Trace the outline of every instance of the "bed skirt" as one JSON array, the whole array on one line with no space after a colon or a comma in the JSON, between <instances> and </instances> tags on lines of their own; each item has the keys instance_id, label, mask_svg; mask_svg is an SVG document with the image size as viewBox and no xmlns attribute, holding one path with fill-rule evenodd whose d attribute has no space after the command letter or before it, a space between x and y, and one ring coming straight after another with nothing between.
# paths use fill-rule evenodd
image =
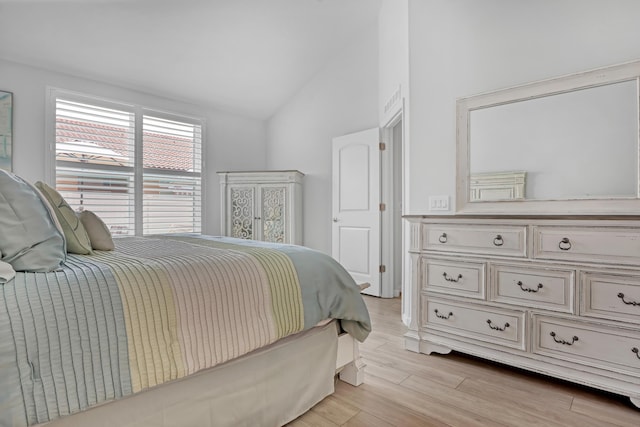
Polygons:
<instances>
[{"instance_id":1,"label":"bed skirt","mask_svg":"<svg viewBox=\"0 0 640 427\"><path fill-rule=\"evenodd\" d=\"M146 391L38 426L49 427L111 426L138 427L269 426L281 426L301 415L334 391L334 381L338 340L336 321L283 339L267 347L213 368L173 382L157 386Z\"/></svg>"}]
</instances>

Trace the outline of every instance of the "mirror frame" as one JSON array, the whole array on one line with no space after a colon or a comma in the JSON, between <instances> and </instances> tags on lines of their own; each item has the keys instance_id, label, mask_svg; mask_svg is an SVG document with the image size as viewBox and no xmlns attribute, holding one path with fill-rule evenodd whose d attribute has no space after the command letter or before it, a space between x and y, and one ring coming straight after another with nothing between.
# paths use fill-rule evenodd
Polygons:
<instances>
[{"instance_id":1,"label":"mirror frame","mask_svg":"<svg viewBox=\"0 0 640 427\"><path fill-rule=\"evenodd\" d=\"M477 95L457 100L457 115L456 120L457 132L456 213L460 214L567 215L596 215L600 214L633 215L640 215L640 60L535 82L487 93ZM470 112L474 110L595 87L632 80L636 81L636 96L638 109L636 153L637 174L636 197L618 198L547 200L530 200L470 201L470 145L469 122Z\"/></svg>"}]
</instances>

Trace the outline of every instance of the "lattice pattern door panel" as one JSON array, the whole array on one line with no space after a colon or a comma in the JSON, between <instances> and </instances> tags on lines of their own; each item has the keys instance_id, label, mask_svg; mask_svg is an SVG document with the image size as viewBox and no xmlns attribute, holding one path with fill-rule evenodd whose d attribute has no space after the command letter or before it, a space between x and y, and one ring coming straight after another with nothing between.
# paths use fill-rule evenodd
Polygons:
<instances>
[{"instance_id":1,"label":"lattice pattern door panel","mask_svg":"<svg viewBox=\"0 0 640 427\"><path fill-rule=\"evenodd\" d=\"M263 187L261 192L262 212L262 224L263 240L268 242L281 243L285 243L286 219L286 189L283 187Z\"/></svg>"},{"instance_id":2,"label":"lattice pattern door panel","mask_svg":"<svg viewBox=\"0 0 640 427\"><path fill-rule=\"evenodd\" d=\"M254 217L255 193L253 187L230 187L231 209L231 237L247 239L255 239L253 224L254 224Z\"/></svg>"}]
</instances>

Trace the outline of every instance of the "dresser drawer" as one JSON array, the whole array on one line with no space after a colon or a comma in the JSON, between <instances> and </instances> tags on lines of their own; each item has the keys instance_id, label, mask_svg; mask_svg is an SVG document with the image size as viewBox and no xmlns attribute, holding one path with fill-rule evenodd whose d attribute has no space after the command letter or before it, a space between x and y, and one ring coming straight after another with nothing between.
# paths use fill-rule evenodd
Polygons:
<instances>
[{"instance_id":1,"label":"dresser drawer","mask_svg":"<svg viewBox=\"0 0 640 427\"><path fill-rule=\"evenodd\" d=\"M637 264L640 260L640 229L627 227L571 227L549 226L533 226L534 248L533 257L545 259L583 261L592 262L611 262L627 264Z\"/></svg>"},{"instance_id":2,"label":"dresser drawer","mask_svg":"<svg viewBox=\"0 0 640 427\"><path fill-rule=\"evenodd\" d=\"M629 374L640 377L640 331L592 324L540 315L533 315L534 326L533 353L563 359L568 361Z\"/></svg>"},{"instance_id":3,"label":"dresser drawer","mask_svg":"<svg viewBox=\"0 0 640 427\"><path fill-rule=\"evenodd\" d=\"M626 275L613 275L591 272L583 272L581 276L582 297L581 302L581 315L636 323L640 323L640 276Z\"/></svg>"},{"instance_id":4,"label":"dresser drawer","mask_svg":"<svg viewBox=\"0 0 640 427\"><path fill-rule=\"evenodd\" d=\"M526 350L524 334L525 316L524 312L487 307L444 300L423 297L422 301L423 327L446 332L451 334L518 349Z\"/></svg>"},{"instance_id":5,"label":"dresser drawer","mask_svg":"<svg viewBox=\"0 0 640 427\"><path fill-rule=\"evenodd\" d=\"M485 299L485 278L486 264L482 263L464 262L460 261L422 258L423 274L423 279L422 288L423 290L480 299Z\"/></svg>"},{"instance_id":6,"label":"dresser drawer","mask_svg":"<svg viewBox=\"0 0 640 427\"><path fill-rule=\"evenodd\" d=\"M527 266L521 266L497 264L492 264L490 268L490 299L493 301L519 305L524 307L546 309L570 313L574 313L575 289L575 271L567 269L541 268L535 268Z\"/></svg>"},{"instance_id":7,"label":"dresser drawer","mask_svg":"<svg viewBox=\"0 0 640 427\"><path fill-rule=\"evenodd\" d=\"M502 226L442 224L425 224L423 231L423 249L450 252L457 252L526 257L526 226Z\"/></svg>"}]
</instances>

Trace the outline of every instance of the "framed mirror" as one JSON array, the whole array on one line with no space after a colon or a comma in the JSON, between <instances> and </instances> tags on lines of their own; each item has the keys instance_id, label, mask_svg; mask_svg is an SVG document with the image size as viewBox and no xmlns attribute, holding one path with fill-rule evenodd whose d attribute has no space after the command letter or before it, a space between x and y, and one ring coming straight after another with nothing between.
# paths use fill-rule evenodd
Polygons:
<instances>
[{"instance_id":1,"label":"framed mirror","mask_svg":"<svg viewBox=\"0 0 640 427\"><path fill-rule=\"evenodd\" d=\"M459 213L542 214L566 215L611 214L640 214L640 120L639 95L640 61L580 73L457 100L457 208Z\"/></svg>"}]
</instances>

